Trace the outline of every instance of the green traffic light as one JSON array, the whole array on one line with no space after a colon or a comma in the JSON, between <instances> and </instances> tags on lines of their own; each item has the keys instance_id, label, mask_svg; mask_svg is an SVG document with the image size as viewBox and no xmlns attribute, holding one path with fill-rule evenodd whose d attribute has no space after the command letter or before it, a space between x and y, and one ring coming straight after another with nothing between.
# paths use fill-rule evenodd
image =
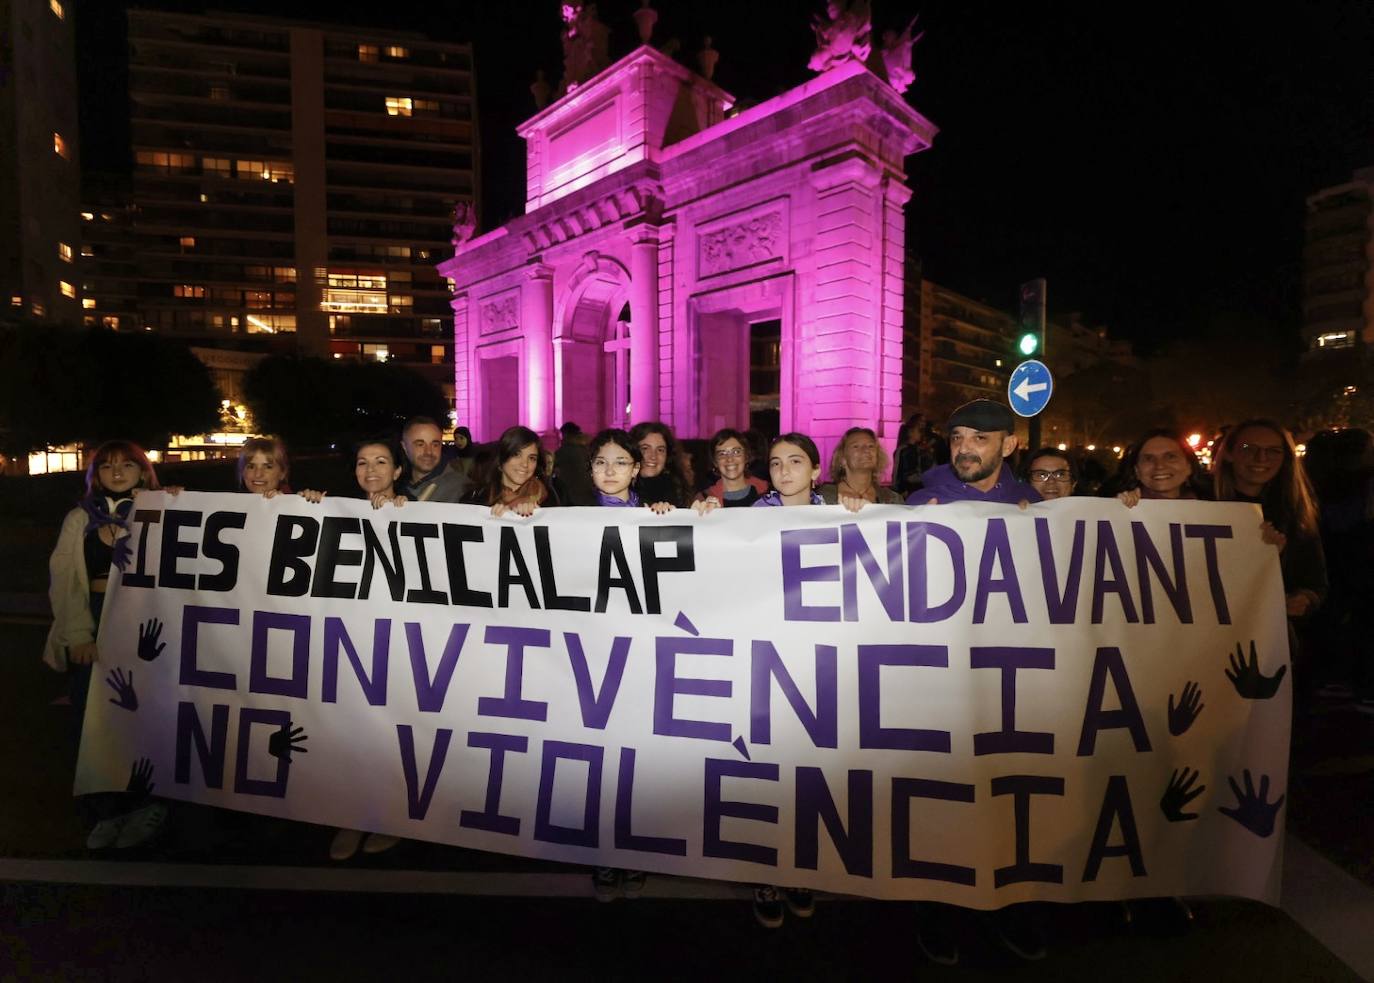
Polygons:
<instances>
[{"instance_id":1,"label":"green traffic light","mask_svg":"<svg viewBox=\"0 0 1374 983\"><path fill-rule=\"evenodd\" d=\"M1023 355L1029 356L1035 353L1038 347L1038 336L1034 333L1026 333L1021 336L1018 344L1018 348Z\"/></svg>"}]
</instances>

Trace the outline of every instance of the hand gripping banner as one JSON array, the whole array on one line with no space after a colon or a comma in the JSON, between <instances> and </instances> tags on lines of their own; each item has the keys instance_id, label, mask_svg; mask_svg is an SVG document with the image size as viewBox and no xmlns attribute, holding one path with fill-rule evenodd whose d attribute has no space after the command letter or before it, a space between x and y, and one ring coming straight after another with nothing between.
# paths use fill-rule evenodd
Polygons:
<instances>
[{"instance_id":1,"label":"hand gripping banner","mask_svg":"<svg viewBox=\"0 0 1374 983\"><path fill-rule=\"evenodd\" d=\"M1074 500L1031 506L866 507L857 517L834 506L653 514L641 509L553 509L495 520L478 507L414 503L374 511L363 501L154 492L137 499L130 565L114 578L98 638L100 659L89 704L75 792L112 790L151 780L157 796L549 860L988 908L1021 901L1225 894L1278 903L1292 677L1277 549L1261 542L1259 510L1248 505Z\"/></svg>"}]
</instances>

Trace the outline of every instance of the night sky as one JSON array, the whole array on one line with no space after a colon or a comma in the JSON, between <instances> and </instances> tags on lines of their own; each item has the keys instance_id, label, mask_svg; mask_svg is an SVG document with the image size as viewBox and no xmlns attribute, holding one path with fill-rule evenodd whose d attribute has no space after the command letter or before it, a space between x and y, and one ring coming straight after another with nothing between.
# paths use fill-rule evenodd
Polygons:
<instances>
[{"instance_id":1,"label":"night sky","mask_svg":"<svg viewBox=\"0 0 1374 983\"><path fill-rule=\"evenodd\" d=\"M1354 168L1374 164L1374 5L1364 0L1311 2L1261 14L1257 5L996 4L966 0L936 0L918 8L925 38L915 48L916 81L906 99L941 129L932 149L910 160L909 237L928 278L1010 310L1020 281L1047 276L1051 318L1076 311L1147 352L1196 333L1296 346L1304 196L1347 179ZM527 87L539 67L555 82L562 71L557 0L356 3L279 0L219 0L211 5L147 1L140 6L179 10L212 9L412 29L442 40L470 40L475 44L485 229L523 210L523 147L512 128L535 110ZM744 0L653 0L660 14L654 40L680 39L679 57L692 68L705 33L721 54L715 81L742 100L758 102L805 80L813 41L808 19L821 3ZM83 157L86 168L127 169L127 113L121 63L124 41L121 4L87 0L77 10L83 93ZM601 0L601 18L611 29L613 59L638 42L631 14L639 0ZM918 12L916 6L874 0L875 35Z\"/></svg>"}]
</instances>

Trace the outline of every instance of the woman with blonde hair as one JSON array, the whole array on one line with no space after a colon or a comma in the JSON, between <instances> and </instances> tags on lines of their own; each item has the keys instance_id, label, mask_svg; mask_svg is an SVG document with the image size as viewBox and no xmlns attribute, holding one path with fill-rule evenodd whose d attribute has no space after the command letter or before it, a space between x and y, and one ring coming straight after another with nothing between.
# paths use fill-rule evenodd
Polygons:
<instances>
[{"instance_id":1,"label":"woman with blonde hair","mask_svg":"<svg viewBox=\"0 0 1374 983\"><path fill-rule=\"evenodd\" d=\"M903 498L890 488L879 483L888 466L888 459L873 430L865 427L853 427L846 432L832 454L830 462L830 482L820 486L819 493L826 504L839 504L842 498L862 500L875 504L902 504Z\"/></svg>"}]
</instances>

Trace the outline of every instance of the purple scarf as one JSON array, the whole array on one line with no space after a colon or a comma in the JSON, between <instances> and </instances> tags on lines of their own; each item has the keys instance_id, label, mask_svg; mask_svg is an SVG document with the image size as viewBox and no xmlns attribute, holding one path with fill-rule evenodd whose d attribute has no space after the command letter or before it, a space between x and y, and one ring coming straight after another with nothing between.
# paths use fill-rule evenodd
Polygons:
<instances>
[{"instance_id":1,"label":"purple scarf","mask_svg":"<svg viewBox=\"0 0 1374 983\"><path fill-rule=\"evenodd\" d=\"M82 533L88 535L105 525L116 526L116 537L112 550L112 562L121 572L125 570L131 558L130 516L133 504L132 497L116 499L105 495L91 494L80 500L79 505L87 515L89 520ZM117 530L123 530L125 535L120 536Z\"/></svg>"},{"instance_id":2,"label":"purple scarf","mask_svg":"<svg viewBox=\"0 0 1374 983\"><path fill-rule=\"evenodd\" d=\"M752 507L772 507L783 506L780 493L775 490L771 490L754 502ZM814 505L821 505L825 504L823 498L812 488L809 504Z\"/></svg>"},{"instance_id":3,"label":"purple scarf","mask_svg":"<svg viewBox=\"0 0 1374 983\"><path fill-rule=\"evenodd\" d=\"M606 507L639 507L641 504L639 497L632 488L628 493L628 500L623 500L615 496L606 495L599 490L596 491L598 505Z\"/></svg>"}]
</instances>

